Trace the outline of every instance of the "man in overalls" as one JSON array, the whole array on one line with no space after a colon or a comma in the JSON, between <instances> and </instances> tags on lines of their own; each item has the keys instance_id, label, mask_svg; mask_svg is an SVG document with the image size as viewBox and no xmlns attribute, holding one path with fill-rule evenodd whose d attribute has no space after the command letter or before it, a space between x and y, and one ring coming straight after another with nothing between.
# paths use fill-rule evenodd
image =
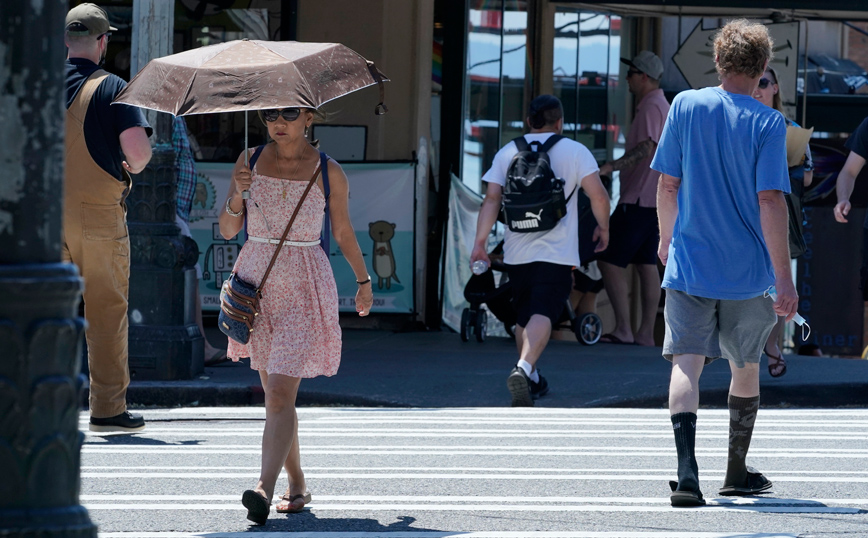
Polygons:
<instances>
[{"instance_id":1,"label":"man in overalls","mask_svg":"<svg viewBox=\"0 0 868 538\"><path fill-rule=\"evenodd\" d=\"M124 199L130 191L130 174L140 173L151 159L150 127L140 109L126 105L111 105L112 100L127 85L121 78L103 71L99 66L104 60L111 32L117 29L110 26L106 13L94 4L84 3L69 11L66 20L65 43L69 50L66 65L67 105L63 260L77 264L85 283L83 296L88 327L86 332L90 378L90 431L140 431L145 425L143 418L126 410L126 391L129 383L127 318L130 254Z\"/></svg>"}]
</instances>

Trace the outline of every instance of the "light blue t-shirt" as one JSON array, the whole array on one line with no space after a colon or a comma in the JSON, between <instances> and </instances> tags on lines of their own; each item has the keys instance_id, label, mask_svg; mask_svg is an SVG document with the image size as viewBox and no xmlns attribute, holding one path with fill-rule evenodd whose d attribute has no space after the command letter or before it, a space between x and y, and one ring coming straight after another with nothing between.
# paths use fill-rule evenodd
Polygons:
<instances>
[{"instance_id":1,"label":"light blue t-shirt","mask_svg":"<svg viewBox=\"0 0 868 538\"><path fill-rule=\"evenodd\" d=\"M691 295L713 299L742 300L759 296L774 283L774 272L762 230L757 193L766 190L790 191L786 154L786 129L783 115L748 95L734 94L717 87L680 92L673 101L651 168L659 172L682 179L678 195L678 210L662 287L682 291Z\"/></svg>"}]
</instances>

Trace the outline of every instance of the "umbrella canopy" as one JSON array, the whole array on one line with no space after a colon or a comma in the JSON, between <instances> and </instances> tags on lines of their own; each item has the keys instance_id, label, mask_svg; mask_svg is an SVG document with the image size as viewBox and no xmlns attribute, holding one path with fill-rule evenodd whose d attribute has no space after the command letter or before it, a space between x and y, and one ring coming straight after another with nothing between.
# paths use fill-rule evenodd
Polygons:
<instances>
[{"instance_id":1,"label":"umbrella canopy","mask_svg":"<svg viewBox=\"0 0 868 538\"><path fill-rule=\"evenodd\" d=\"M253 40L238 40L194 49L152 60L140 71L114 101L177 115L184 115L295 107L317 108L334 99L375 84L380 86L380 101L375 110L378 115L387 112L383 102L383 82L389 80L372 63L348 47L335 43L307 43L290 41L280 42Z\"/></svg>"}]
</instances>

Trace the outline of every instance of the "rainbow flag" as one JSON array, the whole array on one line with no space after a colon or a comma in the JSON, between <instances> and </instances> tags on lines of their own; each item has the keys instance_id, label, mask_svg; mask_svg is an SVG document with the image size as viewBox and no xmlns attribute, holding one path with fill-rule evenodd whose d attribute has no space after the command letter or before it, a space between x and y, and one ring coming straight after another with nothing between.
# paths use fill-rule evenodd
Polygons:
<instances>
[{"instance_id":1,"label":"rainbow flag","mask_svg":"<svg viewBox=\"0 0 868 538\"><path fill-rule=\"evenodd\" d=\"M438 84L442 84L442 43L435 41L433 42L432 63L432 81Z\"/></svg>"}]
</instances>

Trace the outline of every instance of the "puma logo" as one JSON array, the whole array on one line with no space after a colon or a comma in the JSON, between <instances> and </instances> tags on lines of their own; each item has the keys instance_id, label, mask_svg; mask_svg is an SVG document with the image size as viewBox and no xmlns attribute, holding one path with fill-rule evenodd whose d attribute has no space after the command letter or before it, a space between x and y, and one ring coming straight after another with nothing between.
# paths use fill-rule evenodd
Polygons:
<instances>
[{"instance_id":1,"label":"puma logo","mask_svg":"<svg viewBox=\"0 0 868 538\"><path fill-rule=\"evenodd\" d=\"M525 215L526 218L532 218L538 221L541 221L541 215L544 209L540 209L538 214L535 214L531 212L526 212Z\"/></svg>"}]
</instances>

